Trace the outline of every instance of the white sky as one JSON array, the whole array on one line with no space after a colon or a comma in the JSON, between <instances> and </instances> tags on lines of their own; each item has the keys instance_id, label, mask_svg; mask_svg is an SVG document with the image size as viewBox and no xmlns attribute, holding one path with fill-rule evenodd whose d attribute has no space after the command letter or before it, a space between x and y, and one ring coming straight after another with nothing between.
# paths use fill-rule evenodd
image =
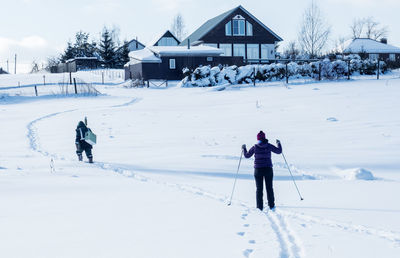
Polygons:
<instances>
[{"instance_id":1,"label":"white sky","mask_svg":"<svg viewBox=\"0 0 400 258\"><path fill-rule=\"evenodd\" d=\"M18 61L17 72L24 72L29 70L34 59L41 63L49 56L53 56L61 52L66 46L66 42L74 37L75 33L80 30L90 33L92 38L98 38L100 32L104 25L111 26L115 25L120 28L121 40L133 38L137 36L141 42L145 43L169 28L173 18L178 12L182 13L186 26L186 31L190 34L207 20L237 6L242 5L276 33L284 39L283 46L288 42L296 39L302 14L311 0L304 1L294 0L269 1L265 0L228 1L224 0L148 0L144 1L122 0L0 0L1 19L0 34L0 67L6 68L6 60L10 59L10 71L14 64L14 55L17 54ZM332 41L341 36L350 36L349 26L355 18L372 16L383 25L389 27L388 43L400 47L399 15L400 5L400 0L315 0L332 26Z\"/></svg>"}]
</instances>

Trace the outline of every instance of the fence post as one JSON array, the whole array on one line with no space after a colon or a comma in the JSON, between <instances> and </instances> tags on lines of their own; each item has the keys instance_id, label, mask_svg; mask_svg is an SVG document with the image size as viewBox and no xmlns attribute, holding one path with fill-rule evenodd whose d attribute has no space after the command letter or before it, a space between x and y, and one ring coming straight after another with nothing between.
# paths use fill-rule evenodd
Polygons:
<instances>
[{"instance_id":1,"label":"fence post","mask_svg":"<svg viewBox=\"0 0 400 258\"><path fill-rule=\"evenodd\" d=\"M286 66L285 70L286 84L288 84L288 63L286 62L285 68Z\"/></svg>"},{"instance_id":2,"label":"fence post","mask_svg":"<svg viewBox=\"0 0 400 258\"><path fill-rule=\"evenodd\" d=\"M72 86L72 73L71 72L69 73L70 77L70 83Z\"/></svg>"},{"instance_id":3,"label":"fence post","mask_svg":"<svg viewBox=\"0 0 400 258\"><path fill-rule=\"evenodd\" d=\"M321 81L321 62L319 62L319 71L318 80Z\"/></svg>"},{"instance_id":4,"label":"fence post","mask_svg":"<svg viewBox=\"0 0 400 258\"><path fill-rule=\"evenodd\" d=\"M45 86L46 85L45 76L44 74L43 76L43 85Z\"/></svg>"},{"instance_id":5,"label":"fence post","mask_svg":"<svg viewBox=\"0 0 400 258\"><path fill-rule=\"evenodd\" d=\"M74 84L75 94L77 94L77 89L76 78L74 78Z\"/></svg>"},{"instance_id":6,"label":"fence post","mask_svg":"<svg viewBox=\"0 0 400 258\"><path fill-rule=\"evenodd\" d=\"M149 88L150 84L149 85L149 80L147 80L147 88Z\"/></svg>"},{"instance_id":7,"label":"fence post","mask_svg":"<svg viewBox=\"0 0 400 258\"><path fill-rule=\"evenodd\" d=\"M37 86L35 85L34 87L35 91L35 95L38 96Z\"/></svg>"},{"instance_id":8,"label":"fence post","mask_svg":"<svg viewBox=\"0 0 400 258\"><path fill-rule=\"evenodd\" d=\"M377 71L377 80L379 80L380 66L380 61L378 57Z\"/></svg>"},{"instance_id":9,"label":"fence post","mask_svg":"<svg viewBox=\"0 0 400 258\"><path fill-rule=\"evenodd\" d=\"M256 68L254 65L254 71L253 78L254 76L253 81L253 85L256 86Z\"/></svg>"},{"instance_id":10,"label":"fence post","mask_svg":"<svg viewBox=\"0 0 400 258\"><path fill-rule=\"evenodd\" d=\"M104 86L104 71L102 71L102 83Z\"/></svg>"},{"instance_id":11,"label":"fence post","mask_svg":"<svg viewBox=\"0 0 400 258\"><path fill-rule=\"evenodd\" d=\"M350 80L350 60L347 60L348 69L347 76L347 80Z\"/></svg>"},{"instance_id":12,"label":"fence post","mask_svg":"<svg viewBox=\"0 0 400 258\"><path fill-rule=\"evenodd\" d=\"M168 80L166 80L166 87L168 87Z\"/></svg>"}]
</instances>

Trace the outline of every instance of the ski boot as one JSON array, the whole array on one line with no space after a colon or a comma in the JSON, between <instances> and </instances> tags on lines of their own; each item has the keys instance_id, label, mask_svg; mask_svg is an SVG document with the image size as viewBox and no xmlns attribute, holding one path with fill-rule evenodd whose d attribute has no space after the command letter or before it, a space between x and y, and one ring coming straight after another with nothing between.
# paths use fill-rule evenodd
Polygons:
<instances>
[{"instance_id":1,"label":"ski boot","mask_svg":"<svg viewBox=\"0 0 400 258\"><path fill-rule=\"evenodd\" d=\"M83 160L82 154L78 154L78 160L81 161Z\"/></svg>"},{"instance_id":2,"label":"ski boot","mask_svg":"<svg viewBox=\"0 0 400 258\"><path fill-rule=\"evenodd\" d=\"M89 158L89 163L93 163L93 157L89 157L88 160Z\"/></svg>"}]
</instances>

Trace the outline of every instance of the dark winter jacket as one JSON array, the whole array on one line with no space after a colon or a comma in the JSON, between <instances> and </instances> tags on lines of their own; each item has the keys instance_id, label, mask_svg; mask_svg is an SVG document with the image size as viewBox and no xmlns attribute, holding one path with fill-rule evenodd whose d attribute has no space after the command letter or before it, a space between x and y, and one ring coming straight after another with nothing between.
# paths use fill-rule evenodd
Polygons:
<instances>
[{"instance_id":1,"label":"dark winter jacket","mask_svg":"<svg viewBox=\"0 0 400 258\"><path fill-rule=\"evenodd\" d=\"M91 147L91 145L84 140L85 134L88 130L90 130L85 124L84 122L80 121L78 124L76 131L76 136L75 143L77 143L84 149L88 147Z\"/></svg>"},{"instance_id":2,"label":"dark winter jacket","mask_svg":"<svg viewBox=\"0 0 400 258\"><path fill-rule=\"evenodd\" d=\"M246 148L243 149L245 158L249 158L252 157L253 153L255 155L254 168L258 168L273 167L271 159L271 152L273 152L277 154L281 154L282 152L282 148L281 144L278 144L278 148L273 145L268 143L268 140L265 140L251 147L249 151L246 150Z\"/></svg>"}]
</instances>

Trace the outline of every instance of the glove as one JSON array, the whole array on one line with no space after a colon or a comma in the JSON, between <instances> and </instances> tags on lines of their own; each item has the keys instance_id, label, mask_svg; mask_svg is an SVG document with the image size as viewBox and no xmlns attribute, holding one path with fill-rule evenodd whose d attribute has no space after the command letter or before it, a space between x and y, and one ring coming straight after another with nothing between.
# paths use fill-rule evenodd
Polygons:
<instances>
[{"instance_id":1,"label":"glove","mask_svg":"<svg viewBox=\"0 0 400 258\"><path fill-rule=\"evenodd\" d=\"M277 145L280 145L281 144L280 140L277 139L276 141Z\"/></svg>"},{"instance_id":2,"label":"glove","mask_svg":"<svg viewBox=\"0 0 400 258\"><path fill-rule=\"evenodd\" d=\"M244 143L242 146L243 151L245 148L246 150L246 145Z\"/></svg>"}]
</instances>

